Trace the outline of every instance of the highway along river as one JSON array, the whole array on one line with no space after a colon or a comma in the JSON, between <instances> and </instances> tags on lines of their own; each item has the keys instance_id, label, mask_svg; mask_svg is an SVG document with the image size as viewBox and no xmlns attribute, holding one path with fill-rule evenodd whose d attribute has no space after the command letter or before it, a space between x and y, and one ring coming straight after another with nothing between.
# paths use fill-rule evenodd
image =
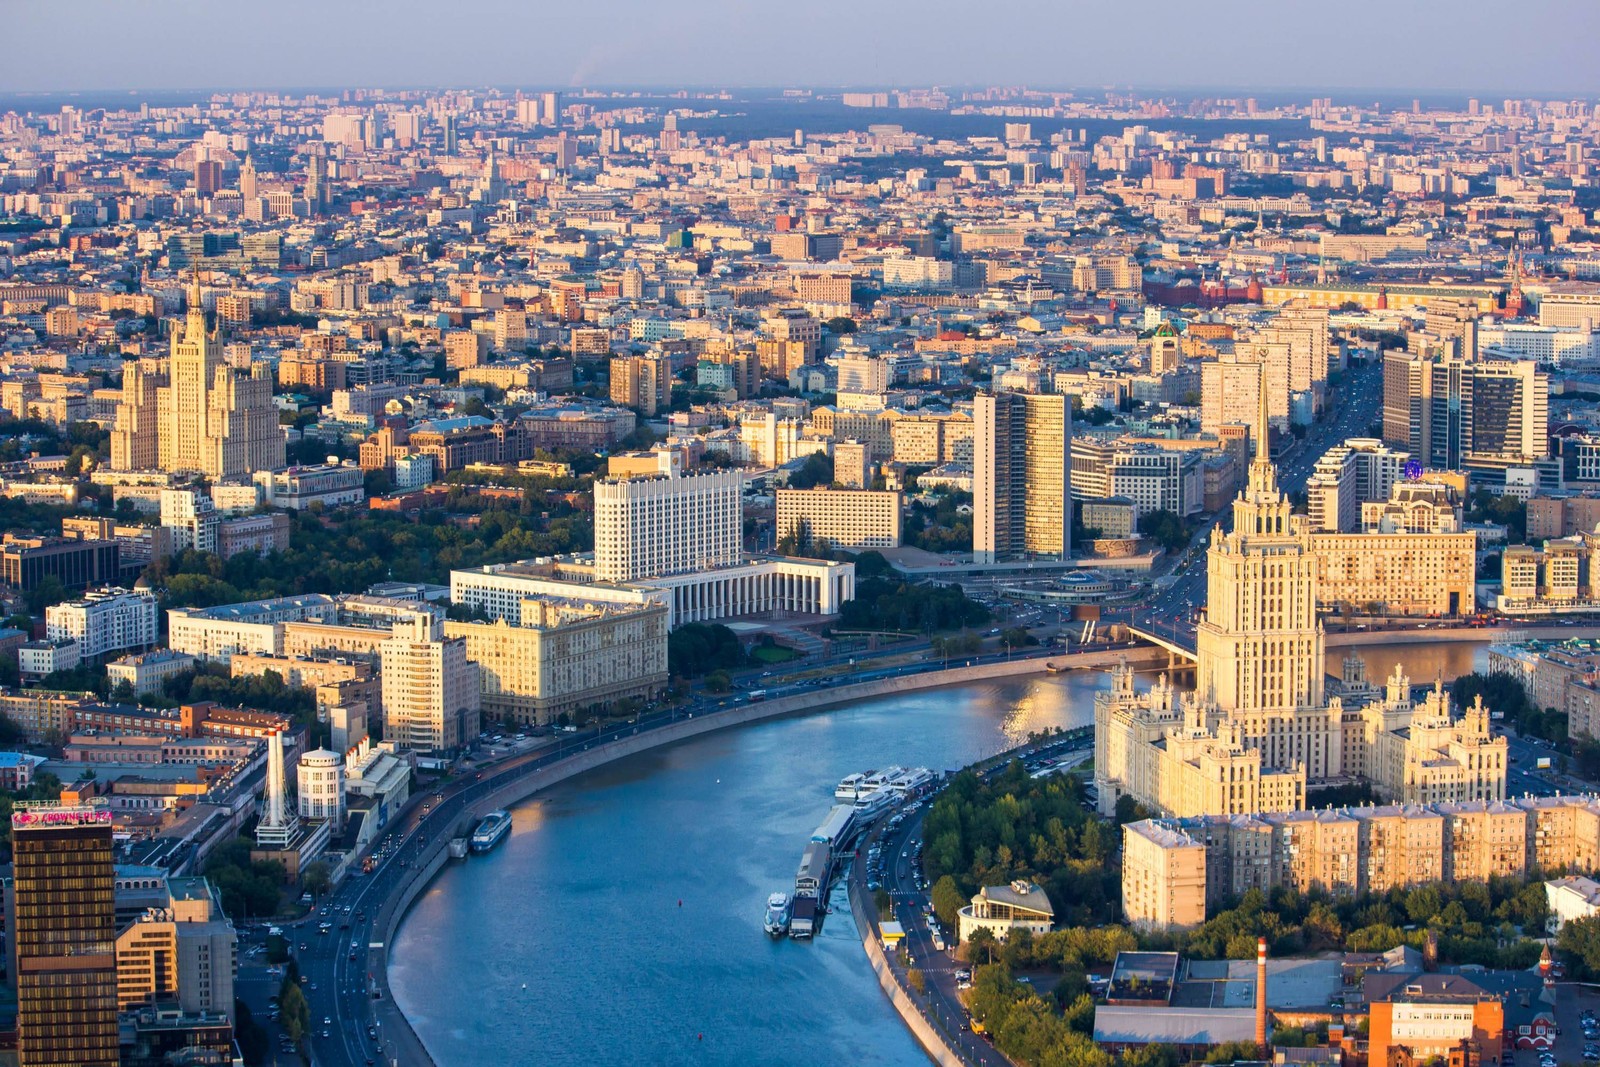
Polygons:
<instances>
[{"instance_id":1,"label":"highway along river","mask_svg":"<svg viewBox=\"0 0 1600 1067\"><path fill-rule=\"evenodd\" d=\"M513 833L492 853L449 867L414 906L398 934L390 977L396 999L441 1067L494 1063L593 1064L872 1064L877 1067L928 1063L877 986L848 913L835 913L815 942L770 941L761 928L765 901L773 890L791 890L803 844L828 811L834 786L845 774L894 764L952 769L1024 742L1034 730L1092 723L1092 694L1104 676L1083 672L1025 682L993 683L919 693L728 730L623 760L542 793L515 809Z\"/></svg>"},{"instance_id":2,"label":"highway along river","mask_svg":"<svg viewBox=\"0 0 1600 1067\"><path fill-rule=\"evenodd\" d=\"M414 907L398 933L390 976L395 996L441 1067L494 1063L783 1065L864 1063L882 1067L928 1063L877 986L848 914L836 912L813 943L771 942L761 928L767 894L791 888L803 844L828 810L836 782L848 773L891 765L955 768L1022 743L1031 731L1092 723L1092 697L1104 675L1078 672L1024 682L990 683L914 694L724 731L627 759L553 788L515 809L513 833L493 852L447 868ZM1392 668L1395 653L1432 677L1436 668L1422 647L1385 650L1383 674ZM1474 646L1460 646L1449 665L1470 670Z\"/></svg>"}]
</instances>

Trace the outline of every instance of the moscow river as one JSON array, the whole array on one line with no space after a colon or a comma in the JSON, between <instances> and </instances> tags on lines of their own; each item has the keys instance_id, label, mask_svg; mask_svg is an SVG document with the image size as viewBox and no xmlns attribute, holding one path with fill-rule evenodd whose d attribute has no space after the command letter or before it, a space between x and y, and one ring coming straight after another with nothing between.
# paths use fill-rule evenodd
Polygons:
<instances>
[{"instance_id":1,"label":"moscow river","mask_svg":"<svg viewBox=\"0 0 1600 1067\"><path fill-rule=\"evenodd\" d=\"M724 731L623 760L554 788L516 808L513 832L495 852L448 868L416 903L397 935L390 975L394 996L441 1067L489 1063L719 1065L872 1063L873 1067L910 1067L928 1062L878 988L840 894L820 937L811 943L771 942L761 928L765 898L774 890L790 890L803 845L832 802L832 787L847 773L895 764L950 770L1019 744L1034 730L1089 724L1101 673L1078 674L929 691ZM1470 669L1483 645L1403 650L1414 681L1430 680L1439 667ZM1379 678L1392 669L1397 649L1382 649L1368 661Z\"/></svg>"}]
</instances>

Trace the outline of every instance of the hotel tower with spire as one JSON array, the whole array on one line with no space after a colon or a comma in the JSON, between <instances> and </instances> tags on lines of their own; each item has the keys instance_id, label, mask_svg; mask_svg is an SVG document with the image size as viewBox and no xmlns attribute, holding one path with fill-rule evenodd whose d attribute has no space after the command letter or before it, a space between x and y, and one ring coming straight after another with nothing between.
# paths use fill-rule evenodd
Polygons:
<instances>
[{"instance_id":1,"label":"hotel tower with spire","mask_svg":"<svg viewBox=\"0 0 1600 1067\"><path fill-rule=\"evenodd\" d=\"M1305 806L1307 784L1368 780L1381 798L1407 802L1498 800L1505 796L1505 739L1492 737L1487 712L1477 706L1456 719L1441 687L1414 704L1408 679L1397 668L1381 695L1360 707L1346 707L1340 697L1325 698L1325 638L1317 613L1318 563L1305 517L1294 515L1269 454L1264 400L1256 416L1256 449L1246 484L1234 501L1230 532L1214 527L1209 548L1207 602L1197 634L1195 690L1181 693L1164 676L1145 693L1136 690L1132 671L1125 664L1112 672L1112 687L1096 697L1096 780L1102 812L1113 814L1118 798L1128 794L1154 812L1182 817L1298 810Z\"/></svg>"}]
</instances>

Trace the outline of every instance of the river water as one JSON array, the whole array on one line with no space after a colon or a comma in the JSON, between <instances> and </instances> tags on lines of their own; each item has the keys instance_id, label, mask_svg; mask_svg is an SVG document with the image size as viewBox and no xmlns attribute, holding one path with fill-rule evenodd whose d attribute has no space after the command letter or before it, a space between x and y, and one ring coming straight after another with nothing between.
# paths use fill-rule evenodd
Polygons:
<instances>
[{"instance_id":1,"label":"river water","mask_svg":"<svg viewBox=\"0 0 1600 1067\"><path fill-rule=\"evenodd\" d=\"M1092 696L1104 675L1080 672L1026 681L982 684L901 696L729 730L626 759L551 789L515 809L513 831L495 852L448 868L416 903L397 935L390 975L394 995L441 1067L521 1063L561 1065L923 1065L928 1063L877 986L840 895L820 937L811 943L771 942L760 927L768 893L790 889L803 845L832 802L832 787L847 773L894 764L952 769L1022 743L1032 730L1092 723ZM1436 671L1431 649L1406 649L1401 657L1418 680ZM1445 648L1438 663L1470 670L1476 645ZM1397 649L1369 657L1373 674L1387 674Z\"/></svg>"}]
</instances>

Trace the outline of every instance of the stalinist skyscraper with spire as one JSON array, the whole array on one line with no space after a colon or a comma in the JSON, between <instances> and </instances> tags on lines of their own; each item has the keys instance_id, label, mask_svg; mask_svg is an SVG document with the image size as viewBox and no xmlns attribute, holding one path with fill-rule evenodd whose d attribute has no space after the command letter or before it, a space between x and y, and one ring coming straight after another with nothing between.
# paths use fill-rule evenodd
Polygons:
<instances>
[{"instance_id":1,"label":"stalinist skyscraper with spire","mask_svg":"<svg viewBox=\"0 0 1600 1067\"><path fill-rule=\"evenodd\" d=\"M1385 799L1407 802L1498 800L1505 796L1505 739L1492 737L1487 712L1477 707L1457 719L1442 688L1413 705L1409 683L1397 669L1382 697L1358 708L1325 697L1325 639L1317 614L1318 563L1305 517L1294 515L1269 455L1264 401L1254 427L1256 450L1245 487L1234 501L1230 532L1214 527L1209 548L1207 604L1196 638L1196 690L1179 693L1164 677L1147 692L1138 693L1126 665L1113 672L1112 689L1096 696L1096 779L1102 811L1110 815L1123 794L1162 814L1178 816L1247 814L1302 809L1308 784L1365 779Z\"/></svg>"},{"instance_id":2,"label":"stalinist skyscraper with spire","mask_svg":"<svg viewBox=\"0 0 1600 1067\"><path fill-rule=\"evenodd\" d=\"M220 332L207 329L198 276L190 289L185 325L173 337L169 357L126 366L111 444L113 468L121 470L159 470L169 472L197 472L212 479L280 468L285 464L285 440L273 401L273 379L269 366L257 363L247 372L239 372L224 362Z\"/></svg>"}]
</instances>

